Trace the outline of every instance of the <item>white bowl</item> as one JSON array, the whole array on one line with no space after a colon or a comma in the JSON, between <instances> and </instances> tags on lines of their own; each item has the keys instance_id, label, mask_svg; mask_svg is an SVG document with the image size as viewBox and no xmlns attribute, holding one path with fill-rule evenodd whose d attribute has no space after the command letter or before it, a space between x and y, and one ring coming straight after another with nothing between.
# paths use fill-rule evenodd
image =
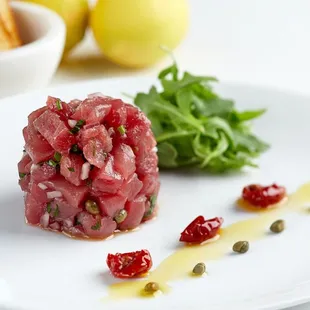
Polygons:
<instances>
[{"instance_id":1,"label":"white bowl","mask_svg":"<svg viewBox=\"0 0 310 310\"><path fill-rule=\"evenodd\" d=\"M41 6L22 2L11 2L12 7L24 46L12 50L0 52L0 97L11 95L45 87L50 81L58 66L61 59L64 47L66 31L65 25L62 19L54 12Z\"/></svg>"}]
</instances>

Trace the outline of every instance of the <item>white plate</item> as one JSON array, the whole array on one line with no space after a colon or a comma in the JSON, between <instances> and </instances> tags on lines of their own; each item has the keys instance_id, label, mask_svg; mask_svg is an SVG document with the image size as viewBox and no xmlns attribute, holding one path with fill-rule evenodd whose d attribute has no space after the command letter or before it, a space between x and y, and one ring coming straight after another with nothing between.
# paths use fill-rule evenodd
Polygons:
<instances>
[{"instance_id":1,"label":"white plate","mask_svg":"<svg viewBox=\"0 0 310 310\"><path fill-rule=\"evenodd\" d=\"M170 294L153 299L134 299L106 304L101 300L106 294L108 284L115 282L108 273L105 261L107 253L122 252L146 248L151 251L155 266L175 250L179 233L196 215L203 214L207 217L223 216L226 225L249 216L234 209L233 204L243 186L252 182L270 183L276 181L287 186L290 191L296 190L298 186L310 180L310 145L309 141L310 127L310 99L265 89L230 85L219 85L219 91L224 95L235 99L240 109L268 107L268 113L255 123L255 131L272 144L272 148L260 158L260 169L229 176L187 175L169 173L161 174L160 212L158 219L142 226L140 230L103 242L88 242L71 240L63 236L27 226L24 222L22 194L17 184L18 175L16 165L21 155L23 140L21 131L26 122L27 115L33 110L43 105L48 94L59 96L66 100L77 97L82 98L89 93L100 91L111 96L121 96L121 92L133 94L139 90L147 90L153 80L136 78L93 81L6 99L0 102L0 139L1 143L0 162L1 168L0 199L0 304L7 310L32 310L73 309L77 310L128 309L202 309L276 309L310 301L310 217L295 215L288 216L289 228L277 238L266 238L251 245L251 251L243 256L229 256L219 261L208 263L209 276L197 280L187 279L172 283L173 290Z\"/></svg>"}]
</instances>

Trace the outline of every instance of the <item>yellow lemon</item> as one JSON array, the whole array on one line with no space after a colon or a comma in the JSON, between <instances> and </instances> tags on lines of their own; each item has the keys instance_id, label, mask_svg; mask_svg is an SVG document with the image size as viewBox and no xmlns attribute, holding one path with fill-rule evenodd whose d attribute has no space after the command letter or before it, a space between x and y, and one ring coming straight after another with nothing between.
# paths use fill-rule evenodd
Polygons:
<instances>
[{"instance_id":1,"label":"yellow lemon","mask_svg":"<svg viewBox=\"0 0 310 310\"><path fill-rule=\"evenodd\" d=\"M87 0L22 0L25 1L35 3L46 7L58 13L63 19L66 25L67 33L65 49L64 53L66 54L84 38L85 32L88 25L89 9Z\"/></svg>"},{"instance_id":2,"label":"yellow lemon","mask_svg":"<svg viewBox=\"0 0 310 310\"><path fill-rule=\"evenodd\" d=\"M188 21L189 17L187 0L99 0L91 13L91 17L90 24L97 42L106 57L117 64L129 67L140 68L151 65L158 61L165 53L160 49L160 45L165 46L171 50L175 48L181 41L185 35L188 27Z\"/></svg>"}]
</instances>

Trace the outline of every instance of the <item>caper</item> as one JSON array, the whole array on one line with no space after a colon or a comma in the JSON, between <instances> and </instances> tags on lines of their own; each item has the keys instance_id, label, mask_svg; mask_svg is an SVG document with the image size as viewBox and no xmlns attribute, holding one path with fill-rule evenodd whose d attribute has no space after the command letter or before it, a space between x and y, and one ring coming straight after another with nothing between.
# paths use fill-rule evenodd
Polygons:
<instances>
[{"instance_id":1,"label":"caper","mask_svg":"<svg viewBox=\"0 0 310 310\"><path fill-rule=\"evenodd\" d=\"M96 202L92 200L87 200L85 203L85 207L88 212L93 215L98 215L100 212L99 208Z\"/></svg>"},{"instance_id":2,"label":"caper","mask_svg":"<svg viewBox=\"0 0 310 310\"><path fill-rule=\"evenodd\" d=\"M159 289L159 284L156 282L150 282L146 284L144 288L144 291L147 293L154 293L158 291L159 291L160 287Z\"/></svg>"},{"instance_id":3,"label":"caper","mask_svg":"<svg viewBox=\"0 0 310 310\"><path fill-rule=\"evenodd\" d=\"M127 211L125 209L121 209L123 210L118 211L114 218L114 219L118 224L123 222L126 219L127 215Z\"/></svg>"},{"instance_id":4,"label":"caper","mask_svg":"<svg viewBox=\"0 0 310 310\"><path fill-rule=\"evenodd\" d=\"M276 233L281 233L285 228L285 224L284 220L280 220L282 219L278 220L271 224L270 228L271 232Z\"/></svg>"},{"instance_id":5,"label":"caper","mask_svg":"<svg viewBox=\"0 0 310 310\"><path fill-rule=\"evenodd\" d=\"M204 263L201 262L201 263L196 264L193 269L192 272L195 275L199 275L199 276L203 275L206 271L206 267Z\"/></svg>"},{"instance_id":6,"label":"caper","mask_svg":"<svg viewBox=\"0 0 310 310\"><path fill-rule=\"evenodd\" d=\"M249 242L247 241L240 241L236 242L233 246L233 251L237 253L243 254L247 252L249 249Z\"/></svg>"}]
</instances>

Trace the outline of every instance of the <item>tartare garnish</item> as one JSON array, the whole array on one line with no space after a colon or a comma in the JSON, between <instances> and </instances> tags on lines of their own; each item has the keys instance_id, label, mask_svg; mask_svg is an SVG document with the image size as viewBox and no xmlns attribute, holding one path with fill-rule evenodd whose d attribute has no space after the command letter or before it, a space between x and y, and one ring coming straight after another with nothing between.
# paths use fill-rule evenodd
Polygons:
<instances>
[{"instance_id":1,"label":"tartare garnish","mask_svg":"<svg viewBox=\"0 0 310 310\"><path fill-rule=\"evenodd\" d=\"M54 158L56 162L60 162L61 158L61 154L59 152L55 152L54 154Z\"/></svg>"},{"instance_id":2,"label":"tartare garnish","mask_svg":"<svg viewBox=\"0 0 310 310\"><path fill-rule=\"evenodd\" d=\"M201 263L196 264L193 269L192 272L195 275L199 276L203 275L206 271L206 267L204 263L200 262Z\"/></svg>"},{"instance_id":3,"label":"tartare garnish","mask_svg":"<svg viewBox=\"0 0 310 310\"><path fill-rule=\"evenodd\" d=\"M139 251L133 252L124 253L108 254L107 259L107 264L113 276L119 278L131 278L140 276L147 273L151 269L152 265L152 259L150 254L148 250L144 249Z\"/></svg>"},{"instance_id":4,"label":"tartare garnish","mask_svg":"<svg viewBox=\"0 0 310 310\"><path fill-rule=\"evenodd\" d=\"M157 197L156 195L152 195L149 199L150 206L148 210L149 211L146 211L144 215L144 219L146 219L152 215L155 209L157 201Z\"/></svg>"},{"instance_id":5,"label":"tartare garnish","mask_svg":"<svg viewBox=\"0 0 310 310\"><path fill-rule=\"evenodd\" d=\"M89 213L93 215L97 215L100 214L100 211L98 206L96 202L92 200L87 200L85 203L85 208Z\"/></svg>"},{"instance_id":6,"label":"tartare garnish","mask_svg":"<svg viewBox=\"0 0 310 310\"><path fill-rule=\"evenodd\" d=\"M247 252L249 249L249 242L247 241L240 241L236 242L233 246L233 251L237 253L243 254Z\"/></svg>"},{"instance_id":7,"label":"tartare garnish","mask_svg":"<svg viewBox=\"0 0 310 310\"><path fill-rule=\"evenodd\" d=\"M55 208L53 216L55 217L55 218L59 216L60 210L59 212L59 207L56 203L56 208Z\"/></svg>"},{"instance_id":8,"label":"tartare garnish","mask_svg":"<svg viewBox=\"0 0 310 310\"><path fill-rule=\"evenodd\" d=\"M24 173L19 172L19 178L21 179L23 178L28 174Z\"/></svg>"},{"instance_id":9,"label":"tartare garnish","mask_svg":"<svg viewBox=\"0 0 310 310\"><path fill-rule=\"evenodd\" d=\"M47 160L47 164L52 167L55 167L59 164L57 162L51 159L48 161Z\"/></svg>"},{"instance_id":10,"label":"tartare garnish","mask_svg":"<svg viewBox=\"0 0 310 310\"><path fill-rule=\"evenodd\" d=\"M70 150L72 153L80 153L81 151L78 146L79 145L76 144L72 145L72 146Z\"/></svg>"},{"instance_id":11,"label":"tartare garnish","mask_svg":"<svg viewBox=\"0 0 310 310\"><path fill-rule=\"evenodd\" d=\"M51 207L51 203L49 203L51 202L47 203L46 210L48 213L51 213L52 209Z\"/></svg>"},{"instance_id":12,"label":"tartare garnish","mask_svg":"<svg viewBox=\"0 0 310 310\"><path fill-rule=\"evenodd\" d=\"M118 224L123 222L126 219L127 215L127 211L125 209L121 209L123 210L118 211L115 216L114 219Z\"/></svg>"},{"instance_id":13,"label":"tartare garnish","mask_svg":"<svg viewBox=\"0 0 310 310\"><path fill-rule=\"evenodd\" d=\"M159 284L156 282L150 282L146 284L144 288L144 291L149 294L152 294L160 290Z\"/></svg>"},{"instance_id":14,"label":"tartare garnish","mask_svg":"<svg viewBox=\"0 0 310 310\"><path fill-rule=\"evenodd\" d=\"M78 120L76 124L70 131L72 134L77 134L85 123L85 120Z\"/></svg>"},{"instance_id":15,"label":"tartare garnish","mask_svg":"<svg viewBox=\"0 0 310 310\"><path fill-rule=\"evenodd\" d=\"M223 218L219 217L214 218L206 220L205 220L203 216L199 216L189 224L181 234L179 241L183 242L192 243L201 243L205 241L213 238L217 235L220 228L223 222Z\"/></svg>"},{"instance_id":16,"label":"tartare garnish","mask_svg":"<svg viewBox=\"0 0 310 310\"><path fill-rule=\"evenodd\" d=\"M101 223L100 220L98 220L95 225L91 226L91 228L92 230L99 231L101 227Z\"/></svg>"},{"instance_id":17,"label":"tartare garnish","mask_svg":"<svg viewBox=\"0 0 310 310\"><path fill-rule=\"evenodd\" d=\"M245 187L244 188L242 194L242 198L251 205L255 207L264 208L266 208L272 205L279 203L286 195L286 191L285 187L281 186L276 185L278 184L273 184L269 186L264 186L257 184L252 184Z\"/></svg>"},{"instance_id":18,"label":"tartare garnish","mask_svg":"<svg viewBox=\"0 0 310 310\"><path fill-rule=\"evenodd\" d=\"M122 125L117 128L117 129L121 135L125 135L126 131L125 127Z\"/></svg>"},{"instance_id":19,"label":"tartare garnish","mask_svg":"<svg viewBox=\"0 0 310 310\"><path fill-rule=\"evenodd\" d=\"M285 228L285 224L284 220L280 220L282 219L275 221L270 227L270 231L274 233L281 233Z\"/></svg>"},{"instance_id":20,"label":"tartare garnish","mask_svg":"<svg viewBox=\"0 0 310 310\"><path fill-rule=\"evenodd\" d=\"M57 111L58 109L59 111L63 109L62 104L60 99L57 99L56 102Z\"/></svg>"}]
</instances>

